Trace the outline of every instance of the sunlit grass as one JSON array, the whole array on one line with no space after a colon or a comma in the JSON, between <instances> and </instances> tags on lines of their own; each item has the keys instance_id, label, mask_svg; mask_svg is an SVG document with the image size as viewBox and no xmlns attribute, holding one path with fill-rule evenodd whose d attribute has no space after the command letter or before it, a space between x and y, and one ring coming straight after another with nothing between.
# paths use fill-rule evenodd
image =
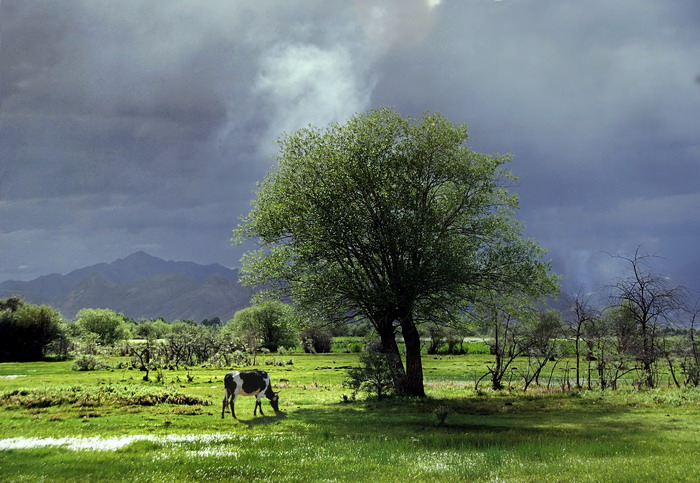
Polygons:
<instances>
[{"instance_id":1,"label":"sunlit grass","mask_svg":"<svg viewBox=\"0 0 700 483\"><path fill-rule=\"evenodd\" d=\"M221 416L222 378L228 368L191 368L165 372L165 383L141 382L142 372L126 370L83 372L70 371L70 362L13 364L0 364L0 393L27 390L26 396L47 395L104 394L86 406L75 399L41 407L4 403L0 409L0 463L3 481L89 481L93 480L140 481L244 480L301 481L401 481L405 480L474 481L700 481L700 391L663 389L639 392L562 392L560 388L533 388L527 392L474 392L471 371L486 363L488 356L425 356L426 399L360 400L344 404L342 396L351 394L342 385L347 367L356 364L358 353L318 355L292 354L293 366L266 366L261 358L257 366L270 372L275 389L281 389L281 414L276 416L265 400L265 417L253 417L253 398L239 397L236 408L240 421ZM202 400L201 404L183 405L160 402L145 406L105 396L111 394L151 394L178 393ZM440 427L434 411L439 405L449 412ZM190 382L185 376L188 369L196 377Z\"/></svg>"}]
</instances>

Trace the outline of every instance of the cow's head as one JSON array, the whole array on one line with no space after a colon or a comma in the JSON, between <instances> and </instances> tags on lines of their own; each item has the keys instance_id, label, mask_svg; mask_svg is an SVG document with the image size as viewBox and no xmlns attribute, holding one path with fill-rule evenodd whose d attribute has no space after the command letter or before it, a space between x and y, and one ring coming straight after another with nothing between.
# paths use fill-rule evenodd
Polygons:
<instances>
[{"instance_id":1,"label":"cow's head","mask_svg":"<svg viewBox=\"0 0 700 483\"><path fill-rule=\"evenodd\" d=\"M277 392L273 392L273 396L270 399L270 403L275 412L279 412L279 392L281 391L275 391Z\"/></svg>"}]
</instances>

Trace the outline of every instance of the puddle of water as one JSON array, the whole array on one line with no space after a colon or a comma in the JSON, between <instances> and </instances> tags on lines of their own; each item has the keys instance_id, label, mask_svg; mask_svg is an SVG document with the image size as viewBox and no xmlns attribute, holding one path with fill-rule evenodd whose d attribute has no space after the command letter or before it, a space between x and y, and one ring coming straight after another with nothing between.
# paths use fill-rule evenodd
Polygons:
<instances>
[{"instance_id":1,"label":"puddle of water","mask_svg":"<svg viewBox=\"0 0 700 483\"><path fill-rule=\"evenodd\" d=\"M0 376L0 379L14 379L23 377L27 377L27 375L6 375L4 376Z\"/></svg>"},{"instance_id":2,"label":"puddle of water","mask_svg":"<svg viewBox=\"0 0 700 483\"><path fill-rule=\"evenodd\" d=\"M233 438L230 434L214 433L216 434L188 435L167 435L163 436L149 435L134 435L110 438L96 437L74 437L52 438L33 438L19 437L0 440L0 450L6 450L29 449L47 447L62 447L75 451L115 451L138 441L150 441L170 445L176 445L180 443L214 443Z\"/></svg>"}]
</instances>

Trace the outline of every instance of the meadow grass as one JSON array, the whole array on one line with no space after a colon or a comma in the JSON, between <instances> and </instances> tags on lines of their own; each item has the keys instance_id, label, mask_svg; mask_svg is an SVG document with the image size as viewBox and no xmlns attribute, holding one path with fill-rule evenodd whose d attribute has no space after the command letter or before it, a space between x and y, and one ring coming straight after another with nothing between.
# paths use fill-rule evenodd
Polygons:
<instances>
[{"instance_id":1,"label":"meadow grass","mask_svg":"<svg viewBox=\"0 0 700 483\"><path fill-rule=\"evenodd\" d=\"M142 372L126 370L79 372L70 370L71 362L0 364L0 464L2 481L188 481L197 480L350 481L424 481L700 481L700 390L676 389L568 392L537 387L527 392L473 391L473 374L482 369L488 355L425 356L426 398L359 399L353 402L342 402L351 393L342 385L348 367L357 364L358 353L322 354L291 354L293 365L265 366L266 356L258 359L258 367L270 372L275 389L281 389L281 414L276 415L265 400L265 416L252 417L254 398L240 397L236 406L238 422L227 413L221 420L222 378L229 368L183 368L178 371L164 371L165 382L142 382ZM434 413L437 407L448 412L442 425ZM161 403L163 394L183 395Z\"/></svg>"}]
</instances>

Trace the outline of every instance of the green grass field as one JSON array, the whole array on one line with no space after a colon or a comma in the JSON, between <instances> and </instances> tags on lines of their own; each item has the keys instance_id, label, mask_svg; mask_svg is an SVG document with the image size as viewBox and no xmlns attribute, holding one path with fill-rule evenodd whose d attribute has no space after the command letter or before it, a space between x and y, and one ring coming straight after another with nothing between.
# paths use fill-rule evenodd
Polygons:
<instances>
[{"instance_id":1,"label":"green grass field","mask_svg":"<svg viewBox=\"0 0 700 483\"><path fill-rule=\"evenodd\" d=\"M366 399L364 395L354 402L343 402L343 395L351 395L342 385L347 367L357 364L358 353L292 354L276 359L293 359L293 365L265 365L274 355L259 357L257 366L270 372L275 389L281 389L279 416L264 402L265 416L252 417L254 398L240 397L235 409L241 421L221 417L222 379L227 369L190 368L191 382L185 370L163 372L164 382L142 382L143 373L129 370L71 372L71 362L0 363L0 481L184 481L201 480L344 481L632 481L700 481L700 390L664 389L641 392L564 392L556 388L535 388L527 392L473 392L473 381L489 355L424 356L427 399ZM446 423L439 425L434 410L447 407Z\"/></svg>"}]
</instances>

